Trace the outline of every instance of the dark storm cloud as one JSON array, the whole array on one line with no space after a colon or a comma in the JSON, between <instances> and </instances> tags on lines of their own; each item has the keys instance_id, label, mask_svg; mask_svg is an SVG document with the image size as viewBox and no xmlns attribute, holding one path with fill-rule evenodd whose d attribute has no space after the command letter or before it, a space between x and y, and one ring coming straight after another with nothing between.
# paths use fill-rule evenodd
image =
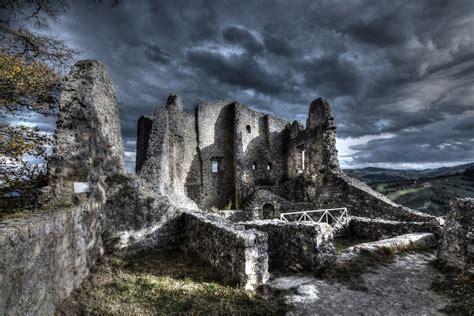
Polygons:
<instances>
[{"instance_id":1,"label":"dark storm cloud","mask_svg":"<svg viewBox=\"0 0 474 316\"><path fill-rule=\"evenodd\" d=\"M159 47L155 45L147 45L144 53L149 59L151 61L163 64L170 64L172 60L171 56L165 52Z\"/></svg>"},{"instance_id":2,"label":"dark storm cloud","mask_svg":"<svg viewBox=\"0 0 474 316\"><path fill-rule=\"evenodd\" d=\"M290 58L294 56L296 52L296 50L291 44L289 41L283 38L276 37L270 34L266 33L264 37L264 41L267 51L276 55L278 55Z\"/></svg>"},{"instance_id":3,"label":"dark storm cloud","mask_svg":"<svg viewBox=\"0 0 474 316\"><path fill-rule=\"evenodd\" d=\"M105 63L115 83L121 109L122 128L126 151L133 151L136 121L140 115L150 113L165 101L168 94L179 93L188 109L200 102L216 99L235 100L288 119L305 120L310 101L319 96L327 97L332 104L340 139L347 141L352 151L352 165L383 162L392 163L403 161L429 162L464 161L472 152L472 127L464 118L471 118L474 108L474 0L437 1L358 1L336 2L327 0L275 1L153 1L141 0L132 2L124 1L114 8L107 4L71 2L69 9L54 26L55 33L86 52L83 57L98 59ZM356 137L368 137L373 140L361 146ZM390 138L376 139L388 134ZM351 147L351 141L360 145Z\"/></svg>"},{"instance_id":4,"label":"dark storm cloud","mask_svg":"<svg viewBox=\"0 0 474 316\"><path fill-rule=\"evenodd\" d=\"M272 74L254 58L246 54L236 54L226 57L218 53L190 50L187 54L187 60L190 65L205 76L210 78L214 78L223 83L227 83L245 89L252 89L265 94L273 95L277 94L286 87L282 83L283 78L276 74Z\"/></svg>"},{"instance_id":5,"label":"dark storm cloud","mask_svg":"<svg viewBox=\"0 0 474 316\"><path fill-rule=\"evenodd\" d=\"M258 41L255 37L250 31L234 26L230 26L224 28L222 32L223 39L228 43L237 44L244 48L250 53L258 53L262 51L264 47L262 43Z\"/></svg>"},{"instance_id":6,"label":"dark storm cloud","mask_svg":"<svg viewBox=\"0 0 474 316\"><path fill-rule=\"evenodd\" d=\"M363 87L363 78L355 63L344 59L340 56L333 54L306 61L302 61L298 66L304 75L304 82L307 87L311 89L315 89L319 90L321 94L329 98L333 97L350 95L355 96L359 95Z\"/></svg>"}]
</instances>

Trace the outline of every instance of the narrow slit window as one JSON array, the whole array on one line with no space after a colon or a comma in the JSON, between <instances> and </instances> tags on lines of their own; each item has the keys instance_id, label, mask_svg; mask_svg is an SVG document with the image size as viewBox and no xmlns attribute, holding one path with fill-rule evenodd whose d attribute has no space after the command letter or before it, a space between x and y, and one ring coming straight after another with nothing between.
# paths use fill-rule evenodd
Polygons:
<instances>
[{"instance_id":1,"label":"narrow slit window","mask_svg":"<svg viewBox=\"0 0 474 316\"><path fill-rule=\"evenodd\" d=\"M251 126L249 125L247 125L246 128L247 133L251 133Z\"/></svg>"},{"instance_id":2,"label":"narrow slit window","mask_svg":"<svg viewBox=\"0 0 474 316\"><path fill-rule=\"evenodd\" d=\"M302 153L302 170L306 169L305 168L305 150L303 150Z\"/></svg>"},{"instance_id":3,"label":"narrow slit window","mask_svg":"<svg viewBox=\"0 0 474 316\"><path fill-rule=\"evenodd\" d=\"M257 163L254 162L252 165L252 169L255 170L257 169Z\"/></svg>"},{"instance_id":4,"label":"narrow slit window","mask_svg":"<svg viewBox=\"0 0 474 316\"><path fill-rule=\"evenodd\" d=\"M272 162L269 162L267 165L267 170L272 170Z\"/></svg>"},{"instance_id":5,"label":"narrow slit window","mask_svg":"<svg viewBox=\"0 0 474 316\"><path fill-rule=\"evenodd\" d=\"M211 163L211 169L212 173L218 173L219 169L219 161L217 160L212 160Z\"/></svg>"}]
</instances>

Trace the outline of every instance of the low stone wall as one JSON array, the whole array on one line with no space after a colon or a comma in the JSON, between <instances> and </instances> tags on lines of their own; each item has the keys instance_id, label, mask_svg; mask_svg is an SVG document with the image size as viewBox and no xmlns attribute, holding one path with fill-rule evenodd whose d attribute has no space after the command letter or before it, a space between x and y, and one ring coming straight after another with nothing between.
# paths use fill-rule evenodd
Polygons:
<instances>
[{"instance_id":1,"label":"low stone wall","mask_svg":"<svg viewBox=\"0 0 474 316\"><path fill-rule=\"evenodd\" d=\"M24 219L7 220L0 223L0 315L53 315L55 311L55 305L62 299L69 295L73 289L77 288L88 274L90 269L96 260L103 252L101 235L104 217L97 204L88 204L52 213L32 216Z\"/></svg>"},{"instance_id":2,"label":"low stone wall","mask_svg":"<svg viewBox=\"0 0 474 316\"><path fill-rule=\"evenodd\" d=\"M474 274L474 199L465 198L463 199L455 199L451 201L450 210L446 219L445 226L442 230L438 250L438 258L444 263L449 266L457 268Z\"/></svg>"},{"instance_id":3,"label":"low stone wall","mask_svg":"<svg viewBox=\"0 0 474 316\"><path fill-rule=\"evenodd\" d=\"M351 216L349 220L349 230L351 235L367 238L374 240L378 240L392 237L417 232L430 232L439 234L440 226L430 222L403 222L378 219L373 219L362 217L357 217Z\"/></svg>"},{"instance_id":4,"label":"low stone wall","mask_svg":"<svg viewBox=\"0 0 474 316\"><path fill-rule=\"evenodd\" d=\"M422 250L436 247L436 236L432 233L413 233L409 234L401 235L395 237L372 242L363 243L347 248L346 251L339 255L333 264L341 266L350 264L356 260L359 256L365 256L369 254L374 255L386 255L385 252L393 254L414 250Z\"/></svg>"},{"instance_id":5,"label":"low stone wall","mask_svg":"<svg viewBox=\"0 0 474 316\"><path fill-rule=\"evenodd\" d=\"M316 270L324 266L333 260L335 252L331 241L332 237L331 228L328 224L314 224L288 223L277 220L256 220L240 223L249 229L254 229L264 232L268 235L268 248L269 264L270 270L289 271L312 270Z\"/></svg>"},{"instance_id":6,"label":"low stone wall","mask_svg":"<svg viewBox=\"0 0 474 316\"><path fill-rule=\"evenodd\" d=\"M187 251L192 251L207 261L213 266L218 269L228 282L238 282L247 289L253 289L267 281L268 273L267 234L253 230L247 230L242 226L232 224L215 215L192 211L184 211L183 216L184 239L183 248Z\"/></svg>"}]
</instances>

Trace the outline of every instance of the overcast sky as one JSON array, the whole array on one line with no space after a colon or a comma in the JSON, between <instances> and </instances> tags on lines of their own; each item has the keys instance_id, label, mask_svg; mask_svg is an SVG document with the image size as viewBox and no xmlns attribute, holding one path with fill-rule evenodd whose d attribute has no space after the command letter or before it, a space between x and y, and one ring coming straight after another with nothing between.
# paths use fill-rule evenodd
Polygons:
<instances>
[{"instance_id":1,"label":"overcast sky","mask_svg":"<svg viewBox=\"0 0 474 316\"><path fill-rule=\"evenodd\" d=\"M151 113L163 104L170 92L181 95L188 110L202 101L218 99L236 100L260 111L265 111L289 120L305 120L310 102L321 95L330 101L337 126L338 146L343 167L379 166L397 168L437 167L474 161L474 1L383 1L379 0L369 1L212 1L122 1L114 8L109 3L80 5L78 1L71 1L68 9L52 27L52 31L72 45L86 50L81 58L97 59L105 63L115 83L120 103L123 136L129 166L133 163L137 120L140 115Z\"/></svg>"}]
</instances>

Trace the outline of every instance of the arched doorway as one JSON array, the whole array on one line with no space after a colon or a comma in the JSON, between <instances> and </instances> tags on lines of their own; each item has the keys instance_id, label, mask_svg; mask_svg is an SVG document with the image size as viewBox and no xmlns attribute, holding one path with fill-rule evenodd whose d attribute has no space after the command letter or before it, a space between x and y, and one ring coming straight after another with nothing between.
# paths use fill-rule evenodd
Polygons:
<instances>
[{"instance_id":1,"label":"arched doorway","mask_svg":"<svg viewBox=\"0 0 474 316\"><path fill-rule=\"evenodd\" d=\"M275 218L275 209L273 205L269 203L265 204L264 204L262 208L263 212L263 219L271 219Z\"/></svg>"}]
</instances>

